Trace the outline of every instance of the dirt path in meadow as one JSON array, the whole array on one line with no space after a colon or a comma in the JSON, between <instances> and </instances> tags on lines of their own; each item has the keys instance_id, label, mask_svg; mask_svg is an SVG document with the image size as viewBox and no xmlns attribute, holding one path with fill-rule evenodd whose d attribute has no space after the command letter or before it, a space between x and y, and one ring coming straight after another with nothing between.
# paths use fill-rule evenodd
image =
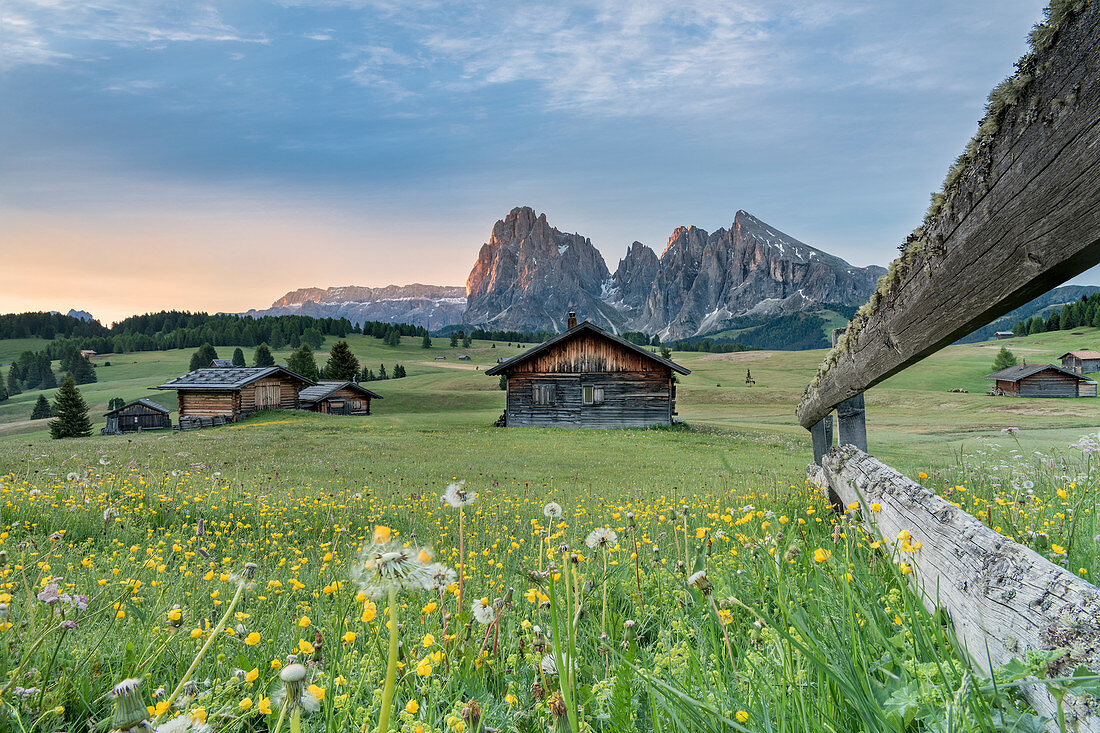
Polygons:
<instances>
[{"instance_id":1,"label":"dirt path in meadow","mask_svg":"<svg viewBox=\"0 0 1100 733\"><path fill-rule=\"evenodd\" d=\"M482 371L476 368L478 365L460 363L454 363L442 361L436 361L420 361L415 363L420 365L440 367L463 370L475 370Z\"/></svg>"},{"instance_id":2,"label":"dirt path in meadow","mask_svg":"<svg viewBox=\"0 0 1100 733\"><path fill-rule=\"evenodd\" d=\"M773 352L761 351L746 351L744 352L738 352L719 354L713 354L701 358L702 361L708 361L717 360L737 363L764 360L773 356Z\"/></svg>"}]
</instances>

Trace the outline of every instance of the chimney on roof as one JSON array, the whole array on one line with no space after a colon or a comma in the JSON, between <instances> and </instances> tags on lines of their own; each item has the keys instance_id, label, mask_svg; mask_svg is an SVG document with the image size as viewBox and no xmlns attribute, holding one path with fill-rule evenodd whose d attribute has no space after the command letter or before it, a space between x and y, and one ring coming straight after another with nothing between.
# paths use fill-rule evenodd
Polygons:
<instances>
[{"instance_id":1,"label":"chimney on roof","mask_svg":"<svg viewBox=\"0 0 1100 733\"><path fill-rule=\"evenodd\" d=\"M575 311L569 311L568 314L567 324L567 328L570 329L574 328L577 324L576 313Z\"/></svg>"}]
</instances>

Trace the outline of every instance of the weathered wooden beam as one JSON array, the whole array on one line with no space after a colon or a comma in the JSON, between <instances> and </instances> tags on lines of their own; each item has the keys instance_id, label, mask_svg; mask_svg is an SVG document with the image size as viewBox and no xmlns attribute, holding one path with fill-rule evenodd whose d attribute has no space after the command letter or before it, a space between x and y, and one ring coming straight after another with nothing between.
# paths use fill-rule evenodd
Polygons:
<instances>
[{"instance_id":1,"label":"weathered wooden beam","mask_svg":"<svg viewBox=\"0 0 1100 733\"><path fill-rule=\"evenodd\" d=\"M862 393L840 403L837 407L838 427L839 437L837 442L841 445L852 445L865 452L868 450L866 431L864 395Z\"/></svg>"},{"instance_id":2,"label":"weathered wooden beam","mask_svg":"<svg viewBox=\"0 0 1100 733\"><path fill-rule=\"evenodd\" d=\"M912 545L921 544L916 552L897 551L914 572L909 576L926 607L946 609L957 639L979 666L988 671L1032 650L1068 649L1050 668L1052 677L1070 675L1082 664L1100 673L1100 589L1031 550L991 530L974 517L853 446L838 446L824 457L821 465L808 467L809 480L840 497L845 506L857 501L861 507L859 515L869 532L895 546L900 532L909 531ZM1066 696L1066 713L1073 719L1068 730L1100 731L1100 703L1094 699ZM1056 713L1056 703L1042 684L1026 686L1023 691L1035 710L1050 718Z\"/></svg>"},{"instance_id":3,"label":"weathered wooden beam","mask_svg":"<svg viewBox=\"0 0 1100 733\"><path fill-rule=\"evenodd\" d=\"M1039 57L1023 97L1008 109L991 139L979 146L949 198L923 234L924 248L895 268L898 279L872 300L876 307L864 323L858 314L844 341L831 352L823 369L797 408L798 421L808 429L837 405L1100 262L1100 3L1091 3L1059 33L1056 43Z\"/></svg>"},{"instance_id":4,"label":"weathered wooden beam","mask_svg":"<svg viewBox=\"0 0 1100 733\"><path fill-rule=\"evenodd\" d=\"M831 413L810 427L813 450L815 464L820 465L822 458L832 446L833 431L832 430L832 416Z\"/></svg>"}]
</instances>

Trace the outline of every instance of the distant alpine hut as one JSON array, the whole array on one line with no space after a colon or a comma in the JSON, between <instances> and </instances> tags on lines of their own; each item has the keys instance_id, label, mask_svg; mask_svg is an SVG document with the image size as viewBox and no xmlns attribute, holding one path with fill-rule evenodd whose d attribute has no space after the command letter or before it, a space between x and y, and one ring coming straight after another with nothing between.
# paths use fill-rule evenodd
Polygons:
<instances>
[{"instance_id":1,"label":"distant alpine hut","mask_svg":"<svg viewBox=\"0 0 1100 733\"><path fill-rule=\"evenodd\" d=\"M1061 363L1063 368L1082 374L1094 373L1100 371L1100 352L1093 350L1078 350L1065 353L1060 358Z\"/></svg>"},{"instance_id":2,"label":"distant alpine hut","mask_svg":"<svg viewBox=\"0 0 1100 733\"><path fill-rule=\"evenodd\" d=\"M689 370L608 332L587 321L577 324L575 313L569 313L567 331L494 366L486 371L486 376L505 375L507 384L504 424L510 427L531 427L616 428L670 425L675 414L675 374L688 375Z\"/></svg>"},{"instance_id":3,"label":"distant alpine hut","mask_svg":"<svg viewBox=\"0 0 1100 733\"><path fill-rule=\"evenodd\" d=\"M195 427L208 427L236 421L254 412L267 409L297 409L299 405L299 389L316 384L312 380L297 374L282 366L264 367L203 368L193 371L154 388L177 391L180 428L185 429Z\"/></svg>"},{"instance_id":4,"label":"distant alpine hut","mask_svg":"<svg viewBox=\"0 0 1100 733\"><path fill-rule=\"evenodd\" d=\"M1016 334L1012 331L996 331L994 335L996 340L1002 340L1014 338Z\"/></svg>"},{"instance_id":5,"label":"distant alpine hut","mask_svg":"<svg viewBox=\"0 0 1100 733\"><path fill-rule=\"evenodd\" d=\"M210 364L210 368L231 368L234 366L231 360L227 359L213 359Z\"/></svg>"},{"instance_id":6,"label":"distant alpine hut","mask_svg":"<svg viewBox=\"0 0 1100 733\"><path fill-rule=\"evenodd\" d=\"M300 409L327 414L342 415L371 415L371 399L383 399L380 395L352 381L320 381L316 385L308 386L299 393Z\"/></svg>"},{"instance_id":7,"label":"distant alpine hut","mask_svg":"<svg viewBox=\"0 0 1100 733\"><path fill-rule=\"evenodd\" d=\"M93 350L88 349L79 350L82 357L90 358L96 356L97 352Z\"/></svg>"},{"instance_id":8,"label":"distant alpine hut","mask_svg":"<svg viewBox=\"0 0 1100 733\"><path fill-rule=\"evenodd\" d=\"M1097 397L1097 382L1072 371L1053 364L1037 365L1024 364L1007 368L985 377L995 381L994 395L1025 397Z\"/></svg>"},{"instance_id":9,"label":"distant alpine hut","mask_svg":"<svg viewBox=\"0 0 1100 733\"><path fill-rule=\"evenodd\" d=\"M141 398L105 414L107 423L100 433L104 435L112 435L149 430L172 429L170 410L151 400L145 398Z\"/></svg>"}]
</instances>

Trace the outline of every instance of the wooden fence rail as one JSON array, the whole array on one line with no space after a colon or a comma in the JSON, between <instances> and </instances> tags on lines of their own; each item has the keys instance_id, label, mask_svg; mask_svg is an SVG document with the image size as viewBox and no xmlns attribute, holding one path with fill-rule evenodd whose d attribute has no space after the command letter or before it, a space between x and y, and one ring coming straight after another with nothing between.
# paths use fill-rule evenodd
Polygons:
<instances>
[{"instance_id":1,"label":"wooden fence rail","mask_svg":"<svg viewBox=\"0 0 1100 733\"><path fill-rule=\"evenodd\" d=\"M916 552L899 552L913 570L911 577L926 607L946 609L956 636L976 663L988 671L1032 650L1068 650L1051 668L1052 676L1068 676L1082 664L1100 671L1100 589L1029 549L993 531L977 519L853 446L840 446L825 455L821 465L809 465L810 481L837 496L845 506L858 502L864 527L872 534L892 544L903 530L911 533L911 544L921 543ZM1071 731L1100 732L1100 702L1091 697L1076 698L1067 695L1065 705ZM1054 718L1057 706L1043 684L1024 687L1024 694L1038 713ZM872 503L881 507L872 512Z\"/></svg>"},{"instance_id":2,"label":"wooden fence rail","mask_svg":"<svg viewBox=\"0 0 1100 733\"><path fill-rule=\"evenodd\" d=\"M1059 32L1058 40L1033 63L1023 95L1004 112L995 135L975 146L973 154L914 248L891 266L892 274L872 299L873 312L858 314L796 409L800 424L809 430L835 408L890 376L1100 262L1100 3L1092 2Z\"/></svg>"}]
</instances>

